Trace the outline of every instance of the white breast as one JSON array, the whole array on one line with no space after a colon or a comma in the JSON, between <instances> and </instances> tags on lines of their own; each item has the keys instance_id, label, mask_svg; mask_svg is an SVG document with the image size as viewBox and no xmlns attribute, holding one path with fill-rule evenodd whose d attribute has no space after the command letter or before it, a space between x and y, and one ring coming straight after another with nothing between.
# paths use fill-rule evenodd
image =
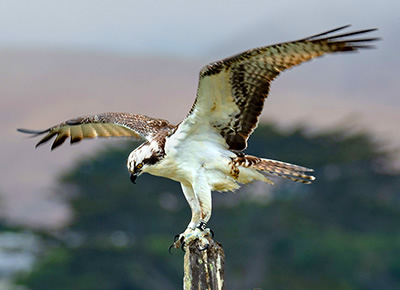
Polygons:
<instances>
[{"instance_id":1,"label":"white breast","mask_svg":"<svg viewBox=\"0 0 400 290\"><path fill-rule=\"evenodd\" d=\"M212 129L203 129L202 132L196 132L196 134L187 134L183 130L166 139L165 149L166 157L153 166L149 167L148 172L154 175L161 176L181 182L193 184L193 180L200 171L200 168L204 168L204 173L209 184L212 189L221 191L237 189L238 185L230 176L230 165L231 157L236 156L232 152L228 150L227 146L223 137Z\"/></svg>"}]
</instances>

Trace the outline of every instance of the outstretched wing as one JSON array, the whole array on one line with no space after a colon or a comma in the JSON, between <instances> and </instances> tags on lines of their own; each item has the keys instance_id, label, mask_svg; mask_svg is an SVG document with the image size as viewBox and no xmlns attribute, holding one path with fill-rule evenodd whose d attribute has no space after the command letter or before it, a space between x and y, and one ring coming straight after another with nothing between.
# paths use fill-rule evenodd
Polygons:
<instances>
[{"instance_id":1,"label":"outstretched wing","mask_svg":"<svg viewBox=\"0 0 400 290\"><path fill-rule=\"evenodd\" d=\"M36 147L48 141L56 136L51 148L52 150L61 145L70 137L70 144L75 143L80 141L85 138L108 137L131 137L137 140L146 140L150 141L155 134L162 130L172 130L176 127L172 125L167 121L162 119L157 119L142 115L137 115L126 113L105 113L95 115L79 117L65 121L46 130L39 131L23 129L17 129L19 132L37 135L47 134L37 143Z\"/></svg>"},{"instance_id":2,"label":"outstretched wing","mask_svg":"<svg viewBox=\"0 0 400 290\"><path fill-rule=\"evenodd\" d=\"M354 51L359 49L372 47L367 44L379 38L346 38L352 36L358 36L376 30L372 29L328 36L333 33L348 27L344 26L333 30L296 41L283 43L275 45L253 49L226 59L207 65L201 70L196 101L185 120L178 126L192 126L191 130L204 126L212 126L223 136L231 150L244 150L247 145L247 140L256 127L266 98L268 94L271 81L277 77L281 71L327 53Z\"/></svg>"}]
</instances>

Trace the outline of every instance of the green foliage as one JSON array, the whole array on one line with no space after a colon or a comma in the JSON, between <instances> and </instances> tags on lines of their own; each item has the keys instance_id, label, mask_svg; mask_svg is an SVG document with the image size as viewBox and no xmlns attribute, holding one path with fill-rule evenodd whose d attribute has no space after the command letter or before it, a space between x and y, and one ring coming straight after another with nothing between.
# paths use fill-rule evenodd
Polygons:
<instances>
[{"instance_id":1,"label":"green foliage","mask_svg":"<svg viewBox=\"0 0 400 290\"><path fill-rule=\"evenodd\" d=\"M238 193L213 193L214 208L210 226L225 249L227 289L400 289L400 231L399 174L386 174L382 165L390 161L390 154L383 152L364 134L349 134L339 130L309 137L302 128L284 133L269 125L264 125L256 130L250 141L249 154L287 161L314 168L317 179L311 186L282 181L271 194L269 185L260 188L266 191L261 203L253 197L254 185L244 186ZM182 287L182 253L176 250L171 257L167 250L174 235L184 230L190 218L190 211L177 182L142 174L137 185L131 184L125 166L127 155L135 144L130 143L122 148L115 148L102 152L94 158L81 161L74 170L63 177L62 186L69 190L69 203L75 215L74 221L61 232L57 243L49 237L49 249L28 276L19 278L19 282L33 289L177 289Z\"/></svg>"}]
</instances>

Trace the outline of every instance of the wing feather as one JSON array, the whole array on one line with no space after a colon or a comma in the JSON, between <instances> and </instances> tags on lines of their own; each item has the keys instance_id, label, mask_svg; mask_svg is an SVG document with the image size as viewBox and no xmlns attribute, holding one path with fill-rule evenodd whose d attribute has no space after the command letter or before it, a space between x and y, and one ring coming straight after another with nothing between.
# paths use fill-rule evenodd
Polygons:
<instances>
[{"instance_id":1,"label":"wing feather","mask_svg":"<svg viewBox=\"0 0 400 290\"><path fill-rule=\"evenodd\" d=\"M82 131L82 126L73 126L71 127L70 128L70 142L71 144L80 142L84 137L83 130Z\"/></svg>"},{"instance_id":2,"label":"wing feather","mask_svg":"<svg viewBox=\"0 0 400 290\"><path fill-rule=\"evenodd\" d=\"M130 137L139 140L146 140L150 141L155 134L162 130L173 131L175 127L165 120L161 119L157 119L142 115L137 115L125 113L105 113L101 114L80 117L68 120L45 130L39 130L17 129L19 132L31 134L35 137L40 135L47 134L37 143L36 147L47 142L54 137L56 137L51 147L52 150L63 144L69 137L71 144L79 142L84 139L100 137Z\"/></svg>"},{"instance_id":3,"label":"wing feather","mask_svg":"<svg viewBox=\"0 0 400 290\"><path fill-rule=\"evenodd\" d=\"M278 76L280 72L316 57L329 53L352 51L371 47L368 43L375 42L379 38L360 38L352 39L347 37L357 36L377 30L369 29L334 35L330 35L350 26L348 25L299 40L249 50L245 52L205 66L200 73L197 97L188 115L179 127L190 124L190 126L213 126L223 137L231 150L244 150L247 145L247 140L256 127L266 99L269 92L270 83Z\"/></svg>"}]
</instances>

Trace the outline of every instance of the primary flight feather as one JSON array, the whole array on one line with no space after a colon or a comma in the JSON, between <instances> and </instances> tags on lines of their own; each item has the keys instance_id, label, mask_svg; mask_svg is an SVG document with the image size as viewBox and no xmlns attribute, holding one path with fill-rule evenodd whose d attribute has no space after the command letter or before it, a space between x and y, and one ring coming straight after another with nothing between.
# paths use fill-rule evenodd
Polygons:
<instances>
[{"instance_id":1,"label":"primary flight feather","mask_svg":"<svg viewBox=\"0 0 400 290\"><path fill-rule=\"evenodd\" d=\"M376 30L370 29L341 34L333 34L348 27L345 26L299 40L249 50L240 54L207 65L200 72L199 82L196 100L186 118L177 125L172 125L166 120L126 113L106 113L80 117L63 122L46 130L39 131L23 129L17 131L37 135L46 134L37 145L38 146L56 137L51 147L53 149L61 145L69 138L72 144L86 138L105 137L131 137L145 142L129 154L127 164L132 183L143 172L179 181L192 212L192 218L186 230L178 236L172 246L177 248L195 239L199 239L203 249L207 248L210 231L206 226L211 216L211 191L233 191L241 185L257 180L273 184L268 177L273 175L308 184L315 179L309 174L312 169L284 162L247 155L242 151L247 147L248 139L257 126L271 82L284 70L316 57L329 53L353 51L369 47L379 38L353 38Z\"/></svg>"}]
</instances>

